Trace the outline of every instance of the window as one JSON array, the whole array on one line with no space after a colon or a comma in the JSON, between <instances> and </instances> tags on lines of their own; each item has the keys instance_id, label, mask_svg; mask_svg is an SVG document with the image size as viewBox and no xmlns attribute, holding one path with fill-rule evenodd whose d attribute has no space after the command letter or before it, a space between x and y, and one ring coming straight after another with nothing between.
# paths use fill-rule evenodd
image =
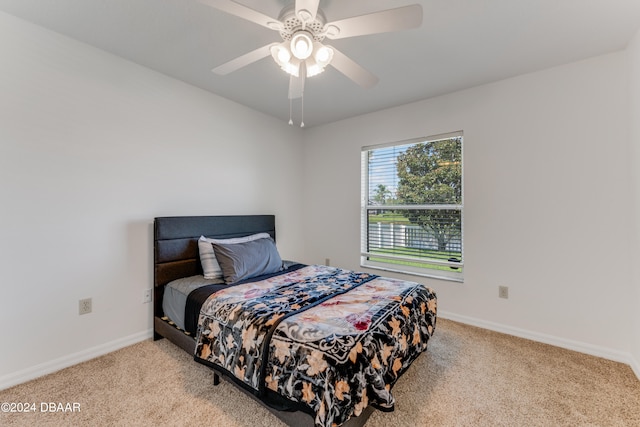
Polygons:
<instances>
[{"instance_id":1,"label":"window","mask_svg":"<svg viewBox=\"0 0 640 427\"><path fill-rule=\"evenodd\" d=\"M361 266L463 281L463 237L462 132L397 143L362 148L362 173Z\"/></svg>"}]
</instances>

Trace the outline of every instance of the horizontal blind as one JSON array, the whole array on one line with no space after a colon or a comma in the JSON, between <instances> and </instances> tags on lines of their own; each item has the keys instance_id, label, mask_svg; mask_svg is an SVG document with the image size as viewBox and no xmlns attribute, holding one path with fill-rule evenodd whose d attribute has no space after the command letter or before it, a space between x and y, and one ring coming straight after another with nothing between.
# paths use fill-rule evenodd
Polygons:
<instances>
[{"instance_id":1,"label":"horizontal blind","mask_svg":"<svg viewBox=\"0 0 640 427\"><path fill-rule=\"evenodd\" d=\"M462 271L463 261L462 221L463 217L462 188L462 133L455 133L438 138L429 138L376 147L365 147L362 152L362 204L361 256L365 265L385 266L400 270L428 269L458 273Z\"/></svg>"}]
</instances>

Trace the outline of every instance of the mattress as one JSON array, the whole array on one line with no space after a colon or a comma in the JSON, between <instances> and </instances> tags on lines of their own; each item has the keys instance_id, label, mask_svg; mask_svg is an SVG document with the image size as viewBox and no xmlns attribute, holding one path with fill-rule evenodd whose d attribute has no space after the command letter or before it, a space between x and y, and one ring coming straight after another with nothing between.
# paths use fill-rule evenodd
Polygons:
<instances>
[{"instance_id":1,"label":"mattress","mask_svg":"<svg viewBox=\"0 0 640 427\"><path fill-rule=\"evenodd\" d=\"M162 307L165 316L171 321L180 329L195 335L197 327L197 318L201 305L208 296L220 290L243 283L264 279L273 275L266 275L239 282L235 284L226 285L222 278L218 279L207 279L202 275L195 275L172 281L166 285L163 296ZM293 261L284 261L283 266L283 272L289 271L303 266ZM193 310L187 310L187 307L193 307ZM198 290L201 292L193 292Z\"/></svg>"},{"instance_id":2,"label":"mattress","mask_svg":"<svg viewBox=\"0 0 640 427\"><path fill-rule=\"evenodd\" d=\"M222 285L224 282L220 279L205 279L203 275L196 275L172 281L165 288L163 298L162 306L164 314L180 329L185 330L185 309L188 297L190 293L199 288L210 285L218 284Z\"/></svg>"}]
</instances>

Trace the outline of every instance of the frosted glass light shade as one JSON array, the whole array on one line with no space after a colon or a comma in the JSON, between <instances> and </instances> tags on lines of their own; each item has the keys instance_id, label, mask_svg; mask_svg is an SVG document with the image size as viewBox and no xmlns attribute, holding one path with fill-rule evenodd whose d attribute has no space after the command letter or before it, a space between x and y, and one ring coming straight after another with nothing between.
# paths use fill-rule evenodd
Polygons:
<instances>
[{"instance_id":1,"label":"frosted glass light shade","mask_svg":"<svg viewBox=\"0 0 640 427\"><path fill-rule=\"evenodd\" d=\"M311 37L305 32L300 31L293 36L290 43L292 55L301 60L305 60L312 54L313 50L313 41Z\"/></svg>"}]
</instances>

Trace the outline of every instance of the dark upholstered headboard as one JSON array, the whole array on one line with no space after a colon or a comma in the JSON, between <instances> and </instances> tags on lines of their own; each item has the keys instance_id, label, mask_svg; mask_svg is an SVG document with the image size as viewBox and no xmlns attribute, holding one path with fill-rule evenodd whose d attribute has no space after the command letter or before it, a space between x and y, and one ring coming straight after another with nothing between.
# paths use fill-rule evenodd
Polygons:
<instances>
[{"instance_id":1,"label":"dark upholstered headboard","mask_svg":"<svg viewBox=\"0 0 640 427\"><path fill-rule=\"evenodd\" d=\"M162 298L164 286L171 281L179 278L202 274L197 241L201 235L212 238L227 238L240 237L262 232L267 232L275 239L275 215L245 215L241 216L203 216L159 217L154 219L154 315L162 317Z\"/></svg>"}]
</instances>

